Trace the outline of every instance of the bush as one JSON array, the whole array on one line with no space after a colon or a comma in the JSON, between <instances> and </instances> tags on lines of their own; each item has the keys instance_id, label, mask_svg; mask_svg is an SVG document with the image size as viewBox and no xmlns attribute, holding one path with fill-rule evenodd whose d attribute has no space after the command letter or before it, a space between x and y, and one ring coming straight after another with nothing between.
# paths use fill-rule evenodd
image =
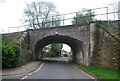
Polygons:
<instances>
[{"instance_id":1,"label":"bush","mask_svg":"<svg viewBox=\"0 0 120 81\"><path fill-rule=\"evenodd\" d=\"M68 62L72 63L73 61L73 59L72 58L68 58Z\"/></svg>"},{"instance_id":2,"label":"bush","mask_svg":"<svg viewBox=\"0 0 120 81\"><path fill-rule=\"evenodd\" d=\"M52 51L49 52L48 52L42 56L44 57L42 58L49 57L56 57L58 55L56 54Z\"/></svg>"},{"instance_id":3,"label":"bush","mask_svg":"<svg viewBox=\"0 0 120 81\"><path fill-rule=\"evenodd\" d=\"M14 66L16 59L16 55L17 57L15 50L12 46L4 44L2 46L2 67L5 68L15 67L15 64Z\"/></svg>"}]
</instances>

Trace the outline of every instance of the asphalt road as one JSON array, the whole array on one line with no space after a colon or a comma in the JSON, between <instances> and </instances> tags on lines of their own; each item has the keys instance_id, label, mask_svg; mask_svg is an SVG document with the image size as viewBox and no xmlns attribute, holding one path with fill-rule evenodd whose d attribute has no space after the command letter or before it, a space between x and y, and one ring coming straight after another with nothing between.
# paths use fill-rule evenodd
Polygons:
<instances>
[{"instance_id":1,"label":"asphalt road","mask_svg":"<svg viewBox=\"0 0 120 81\"><path fill-rule=\"evenodd\" d=\"M16 76L12 77L8 77L8 79L19 79L23 80L32 79L82 79L86 80L87 78L87 81L89 80L90 81L95 81L90 78L90 77L83 73L79 70L73 67L72 64L69 63L65 61L63 61L59 60L61 59L57 60L53 59L55 60L48 60L43 63L42 66L39 67L36 71L26 75Z\"/></svg>"},{"instance_id":2,"label":"asphalt road","mask_svg":"<svg viewBox=\"0 0 120 81\"><path fill-rule=\"evenodd\" d=\"M47 62L46 62L38 72L34 73L30 76L29 76L26 78L24 79L91 79L91 78L87 76L73 67L71 64L65 62L57 61L49 61Z\"/></svg>"}]
</instances>

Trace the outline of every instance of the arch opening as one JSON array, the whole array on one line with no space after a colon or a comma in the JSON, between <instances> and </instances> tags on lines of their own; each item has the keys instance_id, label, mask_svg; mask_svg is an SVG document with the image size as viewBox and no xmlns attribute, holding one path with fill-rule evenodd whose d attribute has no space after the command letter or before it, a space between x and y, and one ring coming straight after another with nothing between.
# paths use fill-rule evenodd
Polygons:
<instances>
[{"instance_id":1,"label":"arch opening","mask_svg":"<svg viewBox=\"0 0 120 81\"><path fill-rule=\"evenodd\" d=\"M39 57L41 60L50 61L55 61L68 62L66 61L72 62L72 58L73 54L71 49L70 46L67 45L62 43L53 43L51 44L50 44L44 47L42 53L42 55L41 53Z\"/></svg>"},{"instance_id":2,"label":"arch opening","mask_svg":"<svg viewBox=\"0 0 120 81\"><path fill-rule=\"evenodd\" d=\"M40 58L53 57L68 57L72 56L72 51L70 46L62 43L53 43L51 44L50 44L44 47L43 50L43 57Z\"/></svg>"},{"instance_id":3,"label":"arch opening","mask_svg":"<svg viewBox=\"0 0 120 81\"><path fill-rule=\"evenodd\" d=\"M34 48L35 60L41 59L40 58L41 56L43 52L42 52L44 47L50 44L55 43L61 43L69 45L71 48L72 52L73 56L72 54L73 62L74 62L78 64L83 65L85 64L85 60L83 59L85 59L84 50L84 44L79 40L68 36L58 35L51 35L53 36L48 36L43 38L38 41L37 42Z\"/></svg>"}]
</instances>

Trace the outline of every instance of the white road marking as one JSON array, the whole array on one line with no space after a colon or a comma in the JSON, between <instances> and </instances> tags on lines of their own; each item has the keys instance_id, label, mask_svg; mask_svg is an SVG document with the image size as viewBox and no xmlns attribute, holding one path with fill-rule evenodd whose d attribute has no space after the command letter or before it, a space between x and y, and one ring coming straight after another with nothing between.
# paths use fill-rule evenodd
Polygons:
<instances>
[{"instance_id":1,"label":"white road marking","mask_svg":"<svg viewBox=\"0 0 120 81\"><path fill-rule=\"evenodd\" d=\"M75 65L72 65L73 67L83 73L88 76L92 79L96 79L94 78L88 74L74 66Z\"/></svg>"},{"instance_id":2,"label":"white road marking","mask_svg":"<svg viewBox=\"0 0 120 81\"><path fill-rule=\"evenodd\" d=\"M42 67L45 63L45 62L41 64L41 65L38 69L31 73L33 73L38 72Z\"/></svg>"},{"instance_id":3,"label":"white road marking","mask_svg":"<svg viewBox=\"0 0 120 81\"><path fill-rule=\"evenodd\" d=\"M22 80L27 78L29 76L26 76L22 78Z\"/></svg>"},{"instance_id":4,"label":"white road marking","mask_svg":"<svg viewBox=\"0 0 120 81\"><path fill-rule=\"evenodd\" d=\"M31 74L28 73L24 73L26 74L20 73L22 74L16 74L5 76L2 77L8 77L13 76L11 77L18 76L25 75L23 76L28 75L33 75L30 73ZM20 66L23 67L25 66ZM42 65L43 65L43 64L42 63Z\"/></svg>"},{"instance_id":5,"label":"white road marking","mask_svg":"<svg viewBox=\"0 0 120 81\"><path fill-rule=\"evenodd\" d=\"M46 62L42 63L40 67L38 69L31 73L27 76L24 77L20 80L26 79L26 78L34 73L39 71L45 63Z\"/></svg>"},{"instance_id":6,"label":"white road marking","mask_svg":"<svg viewBox=\"0 0 120 81\"><path fill-rule=\"evenodd\" d=\"M32 73L28 74L31 75L32 75Z\"/></svg>"}]
</instances>

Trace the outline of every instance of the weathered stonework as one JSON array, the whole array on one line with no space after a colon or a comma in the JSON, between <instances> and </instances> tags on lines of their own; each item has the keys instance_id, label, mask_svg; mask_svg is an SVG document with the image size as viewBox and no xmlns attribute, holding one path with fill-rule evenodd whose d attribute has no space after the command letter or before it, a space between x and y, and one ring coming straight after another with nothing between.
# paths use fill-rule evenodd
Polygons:
<instances>
[{"instance_id":1,"label":"weathered stonework","mask_svg":"<svg viewBox=\"0 0 120 81\"><path fill-rule=\"evenodd\" d=\"M98 26L94 21L93 23L92 23L85 25L72 25L60 27L47 28L35 29L27 30L27 31L10 34L7 34L12 36L11 42L12 41L17 44L20 44L20 52L18 60L23 61L36 60L40 59L43 53L42 52L43 47L50 44L55 43L63 43L68 44L71 48L73 52L73 58L74 62L81 65L85 65L96 64L106 67L116 68L120 65L119 62L120 46L120 44L117 39L103 28ZM18 39L22 36L25 39L20 42L21 40Z\"/></svg>"},{"instance_id":2,"label":"weathered stonework","mask_svg":"<svg viewBox=\"0 0 120 81\"><path fill-rule=\"evenodd\" d=\"M97 34L99 39L96 39L97 43L96 42L97 47L95 48L93 57L92 62L92 64L95 64L100 65L104 67L114 68L118 68L119 66L119 62L118 57L119 59L120 51L119 42L120 42L117 38L113 36L103 28L101 27L100 27L98 32L100 33Z\"/></svg>"},{"instance_id":3,"label":"weathered stonework","mask_svg":"<svg viewBox=\"0 0 120 81\"><path fill-rule=\"evenodd\" d=\"M90 60L92 56L93 48L94 44L93 40L92 36L93 38L92 32L94 31L95 27L94 28L95 24L94 26L95 23L92 23L89 25L90 24L81 26L79 25L72 25L60 27L49 28L45 28L34 30L29 30L30 40L30 48L32 51L33 56L34 54L34 59L39 59L42 53L42 48L47 45L53 43L63 43L67 44L72 48L73 52L73 57L75 62L82 65L89 65L91 60Z\"/></svg>"}]
</instances>

